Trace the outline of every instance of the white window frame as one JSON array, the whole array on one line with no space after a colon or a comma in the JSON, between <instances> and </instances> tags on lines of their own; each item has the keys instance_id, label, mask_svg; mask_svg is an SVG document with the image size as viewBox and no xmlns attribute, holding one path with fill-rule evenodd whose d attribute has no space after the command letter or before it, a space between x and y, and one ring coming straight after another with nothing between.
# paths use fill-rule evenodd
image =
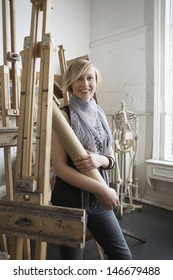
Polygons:
<instances>
[{"instance_id":1,"label":"white window frame","mask_svg":"<svg viewBox=\"0 0 173 280\"><path fill-rule=\"evenodd\" d=\"M152 187L150 179L160 180L173 183L173 159L169 158L167 151L167 146L170 144L167 141L169 135L167 135L168 127L173 124L169 122L168 123L167 118L169 119L170 115L170 98L170 88L168 88L168 84L170 85L169 78L170 80L170 74L167 69L168 69L169 60L167 56L167 51L165 48L165 40L167 40L168 31L167 28L167 24L169 24L169 17L168 19L168 23L164 12L173 10L173 0L154 0L154 107L153 140L153 148L152 159L146 160L146 170L147 180L148 184Z\"/></svg>"},{"instance_id":2,"label":"white window frame","mask_svg":"<svg viewBox=\"0 0 173 280\"><path fill-rule=\"evenodd\" d=\"M172 125L172 121L170 124L170 119L169 117L171 113L169 108L170 104L169 99L170 101L170 88L167 87L170 85L170 74L168 69L168 65L171 58L167 56L168 52L165 46L166 46L165 42L170 37L168 34L168 27L170 23L171 18L165 17L166 11L170 12L173 8L173 0L155 0L154 5L154 41L154 122L153 145L153 154L152 156L154 160L168 161L173 162L173 154L171 158L166 148L171 144L167 142L172 137L168 137L167 131Z\"/></svg>"}]
</instances>

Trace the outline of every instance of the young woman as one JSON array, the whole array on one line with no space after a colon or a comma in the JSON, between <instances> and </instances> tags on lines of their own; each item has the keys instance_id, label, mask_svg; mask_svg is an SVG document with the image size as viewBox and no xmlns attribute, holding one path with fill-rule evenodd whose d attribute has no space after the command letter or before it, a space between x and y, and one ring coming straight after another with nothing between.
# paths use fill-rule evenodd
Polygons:
<instances>
[{"instance_id":1,"label":"young woman","mask_svg":"<svg viewBox=\"0 0 173 280\"><path fill-rule=\"evenodd\" d=\"M101 79L99 71L90 61L79 59L73 62L68 68L63 78L63 92L69 92L70 96L69 102L69 106L62 108L62 112L74 131L83 146L87 151L87 155L78 157L73 162L67 154L56 135L53 131L52 140L52 163L56 176L56 181L54 189L52 193L52 204L60 206L82 208L86 210L87 222L87 227L97 242L100 244L108 258L113 260L118 259L131 259L131 254L124 238L113 210L119 203L115 189L109 187L108 172L114 165L114 158L113 154L111 133L103 110L97 105L93 97L96 92ZM64 246L60 246L61 254L62 259L83 259L83 249L78 249ZM82 171L92 169L97 168L107 184L103 184L83 174Z\"/></svg>"}]
</instances>

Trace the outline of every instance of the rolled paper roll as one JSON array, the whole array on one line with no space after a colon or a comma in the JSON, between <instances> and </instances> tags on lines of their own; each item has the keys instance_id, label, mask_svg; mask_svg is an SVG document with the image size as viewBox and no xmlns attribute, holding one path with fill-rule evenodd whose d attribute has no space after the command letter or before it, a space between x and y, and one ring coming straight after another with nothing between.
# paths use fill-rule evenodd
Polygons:
<instances>
[{"instance_id":1,"label":"rolled paper roll","mask_svg":"<svg viewBox=\"0 0 173 280\"><path fill-rule=\"evenodd\" d=\"M84 156L88 154L77 137L69 124L65 118L61 111L57 105L54 100L53 105L53 118L52 123L53 129L55 132L61 143L68 154L71 158L73 160L79 156ZM106 185L106 183L96 168L90 170L81 172L84 174L91 178L92 178L101 183Z\"/></svg>"}]
</instances>

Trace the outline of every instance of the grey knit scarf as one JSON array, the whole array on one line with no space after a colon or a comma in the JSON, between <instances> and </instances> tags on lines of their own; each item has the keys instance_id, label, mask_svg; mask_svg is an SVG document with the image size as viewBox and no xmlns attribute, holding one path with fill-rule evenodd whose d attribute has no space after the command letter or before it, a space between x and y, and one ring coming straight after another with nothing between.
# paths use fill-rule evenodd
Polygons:
<instances>
[{"instance_id":1,"label":"grey knit scarf","mask_svg":"<svg viewBox=\"0 0 173 280\"><path fill-rule=\"evenodd\" d=\"M106 155L112 143L112 139L110 129L107 122L106 117L102 109L96 103L94 97L89 100L82 100L72 95L70 98L69 103L71 123L72 128L85 149L91 152L97 153L101 154Z\"/></svg>"}]
</instances>

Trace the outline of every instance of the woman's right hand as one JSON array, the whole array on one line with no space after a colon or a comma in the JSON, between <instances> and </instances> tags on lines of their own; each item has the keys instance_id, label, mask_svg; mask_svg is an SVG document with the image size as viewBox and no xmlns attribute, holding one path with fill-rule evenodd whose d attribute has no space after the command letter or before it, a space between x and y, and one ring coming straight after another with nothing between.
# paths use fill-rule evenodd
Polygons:
<instances>
[{"instance_id":1,"label":"woman's right hand","mask_svg":"<svg viewBox=\"0 0 173 280\"><path fill-rule=\"evenodd\" d=\"M111 210L115 208L119 205L119 199L116 192L113 188L107 187L105 187L102 193L96 194L95 195L98 200L102 206L103 207L108 210Z\"/></svg>"}]
</instances>

